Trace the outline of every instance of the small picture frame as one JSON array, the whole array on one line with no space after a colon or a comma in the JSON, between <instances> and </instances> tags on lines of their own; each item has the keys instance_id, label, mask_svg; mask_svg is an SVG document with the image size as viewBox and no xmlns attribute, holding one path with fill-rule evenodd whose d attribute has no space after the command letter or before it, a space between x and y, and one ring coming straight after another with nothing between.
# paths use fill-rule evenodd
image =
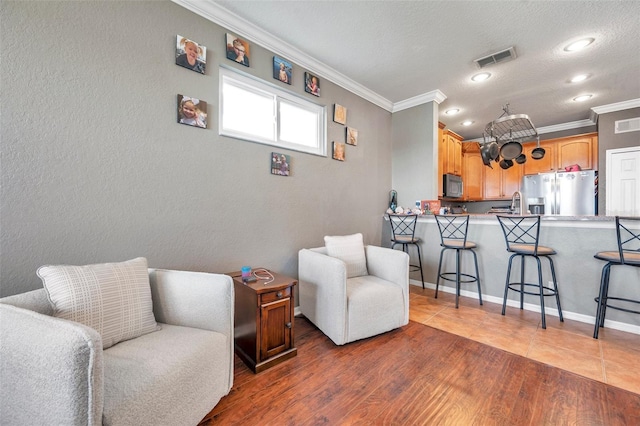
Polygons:
<instances>
[{"instance_id":1,"label":"small picture frame","mask_svg":"<svg viewBox=\"0 0 640 426\"><path fill-rule=\"evenodd\" d=\"M332 158L339 161L345 161L345 143L335 142L334 140L333 145L333 147Z\"/></svg>"},{"instance_id":2,"label":"small picture frame","mask_svg":"<svg viewBox=\"0 0 640 426\"><path fill-rule=\"evenodd\" d=\"M176 64L196 72L203 74L205 74L206 64L206 47L201 45L196 42L184 37L180 35L177 35L176 46Z\"/></svg>"},{"instance_id":3,"label":"small picture frame","mask_svg":"<svg viewBox=\"0 0 640 426\"><path fill-rule=\"evenodd\" d=\"M291 85L292 69L293 68L291 63L274 55L273 60L273 77L278 80L284 83Z\"/></svg>"},{"instance_id":4,"label":"small picture frame","mask_svg":"<svg viewBox=\"0 0 640 426\"><path fill-rule=\"evenodd\" d=\"M243 65L249 67L250 65L250 44L246 41L235 35L230 33L226 33L226 54L227 58L235 62Z\"/></svg>"},{"instance_id":5,"label":"small picture frame","mask_svg":"<svg viewBox=\"0 0 640 426\"><path fill-rule=\"evenodd\" d=\"M347 109L343 106L338 104L334 104L334 114L333 121L340 124L345 125L346 125Z\"/></svg>"},{"instance_id":6,"label":"small picture frame","mask_svg":"<svg viewBox=\"0 0 640 426\"><path fill-rule=\"evenodd\" d=\"M319 97L320 95L320 81L318 77L307 72L305 72L305 90L306 92Z\"/></svg>"},{"instance_id":7,"label":"small picture frame","mask_svg":"<svg viewBox=\"0 0 640 426\"><path fill-rule=\"evenodd\" d=\"M350 145L357 146L358 142L358 130L356 129L351 127L347 127L346 130L346 143Z\"/></svg>"},{"instance_id":8,"label":"small picture frame","mask_svg":"<svg viewBox=\"0 0 640 426\"><path fill-rule=\"evenodd\" d=\"M271 152L271 174L275 175L284 176L290 176L291 170L291 160L290 156L281 153Z\"/></svg>"},{"instance_id":9,"label":"small picture frame","mask_svg":"<svg viewBox=\"0 0 640 426\"><path fill-rule=\"evenodd\" d=\"M177 97L177 115L178 123L206 129L207 125L207 103L199 99L178 94Z\"/></svg>"}]
</instances>

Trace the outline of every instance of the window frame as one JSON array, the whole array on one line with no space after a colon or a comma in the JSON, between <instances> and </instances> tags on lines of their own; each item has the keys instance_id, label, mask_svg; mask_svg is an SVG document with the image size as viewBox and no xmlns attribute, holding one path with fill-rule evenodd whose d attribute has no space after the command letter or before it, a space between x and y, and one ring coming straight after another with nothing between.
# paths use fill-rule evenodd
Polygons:
<instances>
[{"instance_id":1,"label":"window frame","mask_svg":"<svg viewBox=\"0 0 640 426\"><path fill-rule=\"evenodd\" d=\"M263 144L285 149L326 157L327 153L326 130L327 122L326 106L312 102L305 98L294 93L286 91L275 85L248 74L222 66L219 67L219 89L218 134L224 136L245 141ZM255 134L246 133L233 129L223 129L224 103L224 87L226 83L259 96L265 96L273 98L274 130L272 139L261 137ZM280 140L281 126L280 106L283 100L287 106L297 107L316 116L317 136L315 146L306 145Z\"/></svg>"}]
</instances>

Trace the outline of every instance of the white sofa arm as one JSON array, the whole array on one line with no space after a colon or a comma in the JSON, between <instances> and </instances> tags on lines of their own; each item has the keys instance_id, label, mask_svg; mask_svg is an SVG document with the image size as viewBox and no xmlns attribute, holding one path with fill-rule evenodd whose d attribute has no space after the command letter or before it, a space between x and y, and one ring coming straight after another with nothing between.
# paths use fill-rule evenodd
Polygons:
<instances>
[{"instance_id":1,"label":"white sofa arm","mask_svg":"<svg viewBox=\"0 0 640 426\"><path fill-rule=\"evenodd\" d=\"M0 403L0 416L2 424L16 424L102 425L103 408L103 355L101 339L97 331L78 323L45 315L6 304L0 302L0 340L1 344L0 373L1 386Z\"/></svg>"},{"instance_id":2,"label":"white sofa arm","mask_svg":"<svg viewBox=\"0 0 640 426\"><path fill-rule=\"evenodd\" d=\"M384 279L401 287L403 292L405 306L407 307L405 317L405 323L408 323L409 318L408 314L409 298L409 263L410 259L408 254L402 251L382 247L367 245L365 249L367 261L368 274Z\"/></svg>"},{"instance_id":3,"label":"white sofa arm","mask_svg":"<svg viewBox=\"0 0 640 426\"><path fill-rule=\"evenodd\" d=\"M299 253L299 290L300 308L303 314L337 344L343 344L346 339L347 291L346 282L347 276L345 263L339 259L328 256L313 249L301 249Z\"/></svg>"},{"instance_id":4,"label":"white sofa arm","mask_svg":"<svg viewBox=\"0 0 640 426\"><path fill-rule=\"evenodd\" d=\"M214 331L233 337L234 317L234 288L232 278L226 275L209 273L155 269L150 269L149 274L153 304L153 309L156 320L161 323L202 329Z\"/></svg>"}]
</instances>

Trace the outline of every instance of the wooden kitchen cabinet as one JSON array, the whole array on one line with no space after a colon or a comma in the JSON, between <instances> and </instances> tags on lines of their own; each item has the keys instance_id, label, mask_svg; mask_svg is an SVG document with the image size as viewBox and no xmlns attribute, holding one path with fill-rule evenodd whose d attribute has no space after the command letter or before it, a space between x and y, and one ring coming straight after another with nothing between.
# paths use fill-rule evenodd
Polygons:
<instances>
[{"instance_id":1,"label":"wooden kitchen cabinet","mask_svg":"<svg viewBox=\"0 0 640 426\"><path fill-rule=\"evenodd\" d=\"M446 147L446 155L443 160L444 174L452 174L461 176L462 172L462 137L450 130L444 130L445 143Z\"/></svg>"},{"instance_id":2,"label":"wooden kitchen cabinet","mask_svg":"<svg viewBox=\"0 0 640 426\"><path fill-rule=\"evenodd\" d=\"M539 160L532 159L530 155L532 150L538 146L534 143L529 143L524 146L524 152L527 157L527 161L523 166L523 171L525 175L556 171L564 171L564 168L571 165L577 164L584 170L597 170L598 160L598 142L597 133L586 134L547 140L540 143L540 146L545 149L545 157Z\"/></svg>"},{"instance_id":3,"label":"wooden kitchen cabinet","mask_svg":"<svg viewBox=\"0 0 640 426\"><path fill-rule=\"evenodd\" d=\"M483 199L483 191L484 171L485 167L483 163L477 142L476 144L465 143L464 146L462 174L464 189L463 199L467 201L478 201ZM473 147L465 149L468 145Z\"/></svg>"},{"instance_id":4,"label":"wooden kitchen cabinet","mask_svg":"<svg viewBox=\"0 0 640 426\"><path fill-rule=\"evenodd\" d=\"M274 279L266 285L264 280L246 283L242 280L240 271L227 274L233 277L235 294L234 348L237 355L249 368L258 373L296 355L298 350L294 347L294 330L293 326L294 312L293 287L297 284L297 280L287 276L271 272Z\"/></svg>"},{"instance_id":5,"label":"wooden kitchen cabinet","mask_svg":"<svg viewBox=\"0 0 640 426\"><path fill-rule=\"evenodd\" d=\"M561 139L556 144L556 149L557 169L563 171L565 167L572 165L577 164L584 170L598 169L596 165L594 168L594 144L596 147L595 151L597 154L597 132L591 134L579 135Z\"/></svg>"},{"instance_id":6,"label":"wooden kitchen cabinet","mask_svg":"<svg viewBox=\"0 0 640 426\"><path fill-rule=\"evenodd\" d=\"M485 166L484 173L484 189L483 200L494 200L511 199L513 193L520 190L520 188L522 177L522 168L517 166L517 164L507 170L503 169L496 163L492 163L493 169Z\"/></svg>"},{"instance_id":7,"label":"wooden kitchen cabinet","mask_svg":"<svg viewBox=\"0 0 640 426\"><path fill-rule=\"evenodd\" d=\"M554 171L556 167L555 160L555 145L551 142L545 141L540 143L540 147L545 150L545 156L541 159L535 160L531 156L533 149L537 148L537 143L533 143L525 144L523 148L523 153L527 156L527 161L522 166L524 175L536 174Z\"/></svg>"}]
</instances>

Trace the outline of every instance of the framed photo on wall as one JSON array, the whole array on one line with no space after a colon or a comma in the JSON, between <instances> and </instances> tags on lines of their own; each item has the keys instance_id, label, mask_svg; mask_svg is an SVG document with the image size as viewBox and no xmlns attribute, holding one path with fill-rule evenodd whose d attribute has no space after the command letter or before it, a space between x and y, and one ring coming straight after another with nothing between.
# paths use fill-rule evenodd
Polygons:
<instances>
[{"instance_id":1,"label":"framed photo on wall","mask_svg":"<svg viewBox=\"0 0 640 426\"><path fill-rule=\"evenodd\" d=\"M274 78L284 83L291 84L292 68L292 64L285 60L274 55L273 60L273 74Z\"/></svg>"},{"instance_id":2,"label":"framed photo on wall","mask_svg":"<svg viewBox=\"0 0 640 426\"><path fill-rule=\"evenodd\" d=\"M291 159L289 155L273 152L271 154L271 174L283 176L290 176Z\"/></svg>"},{"instance_id":3,"label":"framed photo on wall","mask_svg":"<svg viewBox=\"0 0 640 426\"><path fill-rule=\"evenodd\" d=\"M206 61L206 47L201 45L196 42L181 36L177 34L176 49L176 64L205 75Z\"/></svg>"},{"instance_id":4,"label":"framed photo on wall","mask_svg":"<svg viewBox=\"0 0 640 426\"><path fill-rule=\"evenodd\" d=\"M346 124L347 110L344 106L338 104L334 104L334 116L333 118L334 122L344 125Z\"/></svg>"},{"instance_id":5,"label":"framed photo on wall","mask_svg":"<svg viewBox=\"0 0 640 426\"><path fill-rule=\"evenodd\" d=\"M347 127L346 130L346 143L350 145L357 146L358 140L358 130L356 129L351 127Z\"/></svg>"},{"instance_id":6,"label":"framed photo on wall","mask_svg":"<svg viewBox=\"0 0 640 426\"><path fill-rule=\"evenodd\" d=\"M207 103L199 99L178 94L177 97L177 101L178 123L203 128L207 128Z\"/></svg>"},{"instance_id":7,"label":"framed photo on wall","mask_svg":"<svg viewBox=\"0 0 640 426\"><path fill-rule=\"evenodd\" d=\"M333 141L333 153L332 158L339 161L345 161L345 144L343 143Z\"/></svg>"},{"instance_id":8,"label":"framed photo on wall","mask_svg":"<svg viewBox=\"0 0 640 426\"><path fill-rule=\"evenodd\" d=\"M227 58L237 63L244 65L248 67L250 66L249 57L250 59L250 44L246 41L235 35L227 32L226 37L226 54Z\"/></svg>"},{"instance_id":9,"label":"framed photo on wall","mask_svg":"<svg viewBox=\"0 0 640 426\"><path fill-rule=\"evenodd\" d=\"M305 91L319 97L320 95L320 81L318 77L307 72L305 72Z\"/></svg>"}]
</instances>

